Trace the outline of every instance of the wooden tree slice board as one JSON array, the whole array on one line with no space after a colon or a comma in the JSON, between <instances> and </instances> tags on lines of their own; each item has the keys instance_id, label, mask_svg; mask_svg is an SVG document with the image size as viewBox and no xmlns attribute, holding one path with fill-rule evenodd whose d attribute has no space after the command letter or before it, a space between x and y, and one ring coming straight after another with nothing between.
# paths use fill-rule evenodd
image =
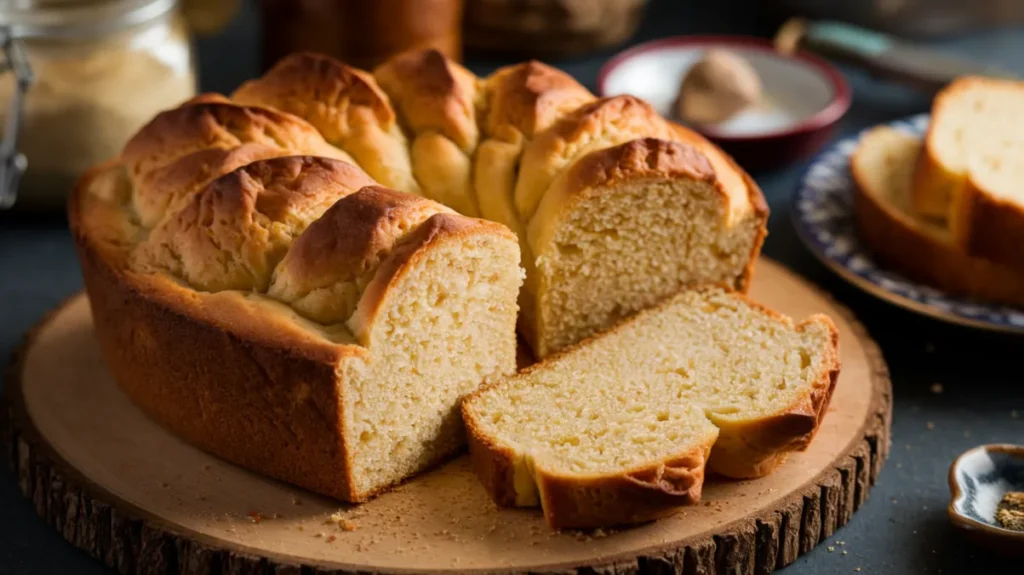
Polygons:
<instances>
[{"instance_id":1,"label":"wooden tree slice board","mask_svg":"<svg viewBox=\"0 0 1024 575\"><path fill-rule=\"evenodd\" d=\"M88 301L80 294L52 313L29 337L7 381L9 446L20 486L42 516L74 544L124 573L490 572L627 573L767 573L790 562L835 532L864 501L888 452L892 394L886 366L877 347L848 312L775 262L760 260L751 297L796 318L822 311L834 317L840 330L843 368L830 409L810 450L795 455L774 474L756 481L708 481L702 503L668 519L629 529L591 532L552 532L538 510L498 509L491 503L463 457L359 507L347 507L231 465L186 444L148 419L123 395L106 371L93 335ZM338 510L350 519L351 532L328 520Z\"/></svg>"}]
</instances>

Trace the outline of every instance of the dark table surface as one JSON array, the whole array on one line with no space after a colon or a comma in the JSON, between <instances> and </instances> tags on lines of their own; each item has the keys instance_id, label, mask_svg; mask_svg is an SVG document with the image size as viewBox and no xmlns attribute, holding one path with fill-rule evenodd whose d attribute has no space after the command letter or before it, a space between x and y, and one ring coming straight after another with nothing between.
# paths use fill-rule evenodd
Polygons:
<instances>
[{"instance_id":1,"label":"dark table surface","mask_svg":"<svg viewBox=\"0 0 1024 575\"><path fill-rule=\"evenodd\" d=\"M1024 573L1021 563L1012 564L969 544L947 519L947 470L954 457L972 446L997 442L1024 442L1024 376L1020 367L1024 351L1024 338L994 335L939 323L883 303L844 283L818 263L798 241L789 219L789 202L807 162L755 175L771 205L770 235L763 252L813 281L853 310L880 344L891 369L895 398L892 452L866 505L832 537L784 571L789 574L877 573L886 574L951 574ZM65 222L60 218L43 219L9 215L0 217L0 359L9 356L26 332L45 312L82 287L79 270ZM107 569L73 547L39 519L21 495L9 471L0 471L0 573L108 573ZM780 21L758 0L718 0L712 3L667 0L654 2L635 41L683 33L736 33L770 35ZM227 91L258 72L258 27L250 7L220 36L198 41L203 90ZM873 124L928 110L928 98L873 81L855 71L847 71L855 92L854 105L842 123L841 132L847 134ZM991 60L1024 73L1024 30L1005 30L941 40L940 47ZM593 89L599 67L609 52L572 60L553 62ZM505 61L469 58L469 68L484 74ZM933 392L934 383L942 383L942 393Z\"/></svg>"}]
</instances>

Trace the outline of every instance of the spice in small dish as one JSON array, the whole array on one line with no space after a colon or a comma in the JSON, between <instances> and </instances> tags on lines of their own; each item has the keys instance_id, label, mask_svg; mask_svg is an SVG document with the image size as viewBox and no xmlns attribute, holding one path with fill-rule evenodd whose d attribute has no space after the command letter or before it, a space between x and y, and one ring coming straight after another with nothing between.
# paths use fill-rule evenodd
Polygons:
<instances>
[{"instance_id":1,"label":"spice in small dish","mask_svg":"<svg viewBox=\"0 0 1024 575\"><path fill-rule=\"evenodd\" d=\"M1004 528L1012 530L1024 532L1024 492L1007 492L997 506L996 517L997 522Z\"/></svg>"}]
</instances>

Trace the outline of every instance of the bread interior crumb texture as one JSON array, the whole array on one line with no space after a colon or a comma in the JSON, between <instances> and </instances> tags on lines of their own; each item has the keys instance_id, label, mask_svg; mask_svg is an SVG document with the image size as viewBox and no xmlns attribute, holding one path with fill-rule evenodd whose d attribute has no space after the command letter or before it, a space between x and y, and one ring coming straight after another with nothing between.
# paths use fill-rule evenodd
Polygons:
<instances>
[{"instance_id":1,"label":"bread interior crumb texture","mask_svg":"<svg viewBox=\"0 0 1024 575\"><path fill-rule=\"evenodd\" d=\"M654 305L690 285L705 283L722 283L736 289L757 242L759 218L746 217L731 223L727 205L714 184L706 181L680 178L651 178L617 183L612 187L592 189L568 210L552 239L543 238L541 230L531 229L539 274L543 275L538 314L548 338L538 344L542 356L610 327L626 316Z\"/></svg>"},{"instance_id":2,"label":"bread interior crumb texture","mask_svg":"<svg viewBox=\"0 0 1024 575\"><path fill-rule=\"evenodd\" d=\"M519 270L506 263L518 259L515 242L476 237L462 242L448 242L431 251L386 294L379 321L373 322L369 345L371 355L366 362L346 362L342 406L346 438L351 438L350 450L354 487L360 492L382 485L389 485L423 469L442 457L457 451L464 443L464 429L458 409L459 398L477 388L480 382L505 374L504 370L515 363L516 341L513 336L516 298L521 281Z\"/></svg>"}]
</instances>

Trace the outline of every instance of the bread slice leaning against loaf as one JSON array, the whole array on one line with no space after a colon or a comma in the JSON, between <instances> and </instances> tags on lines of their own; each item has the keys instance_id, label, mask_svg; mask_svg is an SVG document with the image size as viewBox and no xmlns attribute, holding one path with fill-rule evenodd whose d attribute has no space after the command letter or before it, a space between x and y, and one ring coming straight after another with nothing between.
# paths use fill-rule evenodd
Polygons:
<instances>
[{"instance_id":1,"label":"bread slice leaning against loaf","mask_svg":"<svg viewBox=\"0 0 1024 575\"><path fill-rule=\"evenodd\" d=\"M778 467L790 452L808 447L827 409L839 373L838 332L829 318L817 315L798 323L718 287L702 287L679 295L510 378L483 387L466 398L462 409L470 439L470 448L475 469L494 501L501 506L542 506L547 522L554 528L587 528L644 522L669 515L700 498L706 468L737 479L759 477Z\"/></svg>"},{"instance_id":2,"label":"bread slice leaning against loaf","mask_svg":"<svg viewBox=\"0 0 1024 575\"><path fill-rule=\"evenodd\" d=\"M1024 271L1024 82L967 76L951 84L936 97L923 152L920 156L913 180L913 207L922 214L946 219L954 242L970 255L980 257Z\"/></svg>"},{"instance_id":3,"label":"bread slice leaning against loaf","mask_svg":"<svg viewBox=\"0 0 1024 575\"><path fill-rule=\"evenodd\" d=\"M944 225L914 215L911 203L913 171L924 148L920 138L886 126L879 126L865 133L851 159L851 171L856 184L855 213L859 235L881 262L911 278L934 286L951 293L1009 305L1024 305L1024 272L964 253L955 243L951 233Z\"/></svg>"}]
</instances>

